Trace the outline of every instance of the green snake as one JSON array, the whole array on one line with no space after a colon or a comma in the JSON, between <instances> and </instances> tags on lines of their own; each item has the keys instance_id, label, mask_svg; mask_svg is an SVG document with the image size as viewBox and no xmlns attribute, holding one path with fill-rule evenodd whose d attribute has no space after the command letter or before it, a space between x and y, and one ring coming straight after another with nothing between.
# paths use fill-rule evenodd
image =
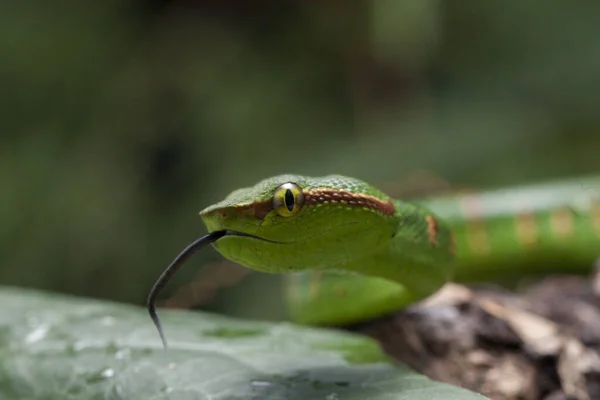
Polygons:
<instances>
[{"instance_id":1,"label":"green snake","mask_svg":"<svg viewBox=\"0 0 600 400\"><path fill-rule=\"evenodd\" d=\"M582 273L589 270L600 253L600 177L583 178L562 182L477 193L469 193L421 200L411 203L393 199L378 189L358 179L336 175L313 177L294 175L280 175L259 182L251 187L235 190L220 202L199 212L209 233L189 245L159 277L148 296L148 309L166 348L166 341L155 308L158 293L180 266L197 250L211 243L225 258L257 271L288 274L286 296L291 319L301 324L324 325L348 324L387 314L430 296L450 281L467 282L530 274L567 271Z\"/></svg>"}]
</instances>

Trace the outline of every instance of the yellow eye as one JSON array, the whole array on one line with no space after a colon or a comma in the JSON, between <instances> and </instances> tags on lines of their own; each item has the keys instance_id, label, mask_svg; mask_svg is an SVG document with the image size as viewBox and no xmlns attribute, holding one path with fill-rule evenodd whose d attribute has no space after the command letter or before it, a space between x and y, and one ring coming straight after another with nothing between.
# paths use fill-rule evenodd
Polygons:
<instances>
[{"instance_id":1,"label":"yellow eye","mask_svg":"<svg viewBox=\"0 0 600 400\"><path fill-rule=\"evenodd\" d=\"M273 207L280 216L286 217L291 216L297 213L302 209L304 202L304 196L300 187L293 183L285 183L275 190L273 198Z\"/></svg>"}]
</instances>

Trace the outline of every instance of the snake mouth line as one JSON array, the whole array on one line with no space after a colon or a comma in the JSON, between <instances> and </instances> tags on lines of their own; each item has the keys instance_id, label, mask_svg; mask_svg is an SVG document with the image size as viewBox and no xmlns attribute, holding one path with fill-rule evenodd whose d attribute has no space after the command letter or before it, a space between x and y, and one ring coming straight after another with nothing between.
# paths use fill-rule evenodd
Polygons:
<instances>
[{"instance_id":1,"label":"snake mouth line","mask_svg":"<svg viewBox=\"0 0 600 400\"><path fill-rule=\"evenodd\" d=\"M225 230L221 230L210 232L210 234L215 234L220 236L218 237L233 236L238 236L251 238L267 242L278 244L289 244L289 242L284 242L267 239L262 237L238 231L226 229Z\"/></svg>"},{"instance_id":2,"label":"snake mouth line","mask_svg":"<svg viewBox=\"0 0 600 400\"><path fill-rule=\"evenodd\" d=\"M214 236L213 242L215 242L219 239L226 236L237 236L246 237L259 240L266 242L277 244L292 244L299 243L307 238L304 238L299 240L289 241L278 241L269 239L259 236L243 232L230 229L213 230L206 236ZM355 221L345 222L334 227L330 227L329 229L322 229L316 232L311 235L311 239L318 238L324 236L329 233L333 229L339 229L339 228L351 226L359 224L359 222Z\"/></svg>"}]
</instances>

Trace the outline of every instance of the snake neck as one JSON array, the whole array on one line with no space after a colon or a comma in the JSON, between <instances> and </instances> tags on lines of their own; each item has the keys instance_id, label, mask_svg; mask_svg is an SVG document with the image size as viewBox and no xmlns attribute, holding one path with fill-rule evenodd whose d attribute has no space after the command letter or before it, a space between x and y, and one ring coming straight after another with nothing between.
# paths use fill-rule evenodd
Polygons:
<instances>
[{"instance_id":1,"label":"snake neck","mask_svg":"<svg viewBox=\"0 0 600 400\"><path fill-rule=\"evenodd\" d=\"M452 234L449 227L434 214L423 208L407 203L396 201L398 226L394 236L383 250L347 264L344 269L366 275L383 278L397 283L409 288L416 298L427 297L453 278L454 249Z\"/></svg>"}]
</instances>

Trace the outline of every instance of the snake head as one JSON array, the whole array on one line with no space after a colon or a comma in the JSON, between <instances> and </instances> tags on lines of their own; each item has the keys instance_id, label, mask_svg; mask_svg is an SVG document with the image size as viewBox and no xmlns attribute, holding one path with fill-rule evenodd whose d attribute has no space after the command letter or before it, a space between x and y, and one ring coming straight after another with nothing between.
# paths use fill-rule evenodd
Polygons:
<instances>
[{"instance_id":1,"label":"snake head","mask_svg":"<svg viewBox=\"0 0 600 400\"><path fill-rule=\"evenodd\" d=\"M266 272L275 272L297 271L310 268L333 268L361 258L378 251L392 239L398 225L394 204L388 196L369 185L357 179L336 175L315 178L295 175L280 175L262 181L251 187L236 190L220 202L203 210L200 214L209 232L228 231L214 245L223 256L250 268Z\"/></svg>"}]
</instances>

